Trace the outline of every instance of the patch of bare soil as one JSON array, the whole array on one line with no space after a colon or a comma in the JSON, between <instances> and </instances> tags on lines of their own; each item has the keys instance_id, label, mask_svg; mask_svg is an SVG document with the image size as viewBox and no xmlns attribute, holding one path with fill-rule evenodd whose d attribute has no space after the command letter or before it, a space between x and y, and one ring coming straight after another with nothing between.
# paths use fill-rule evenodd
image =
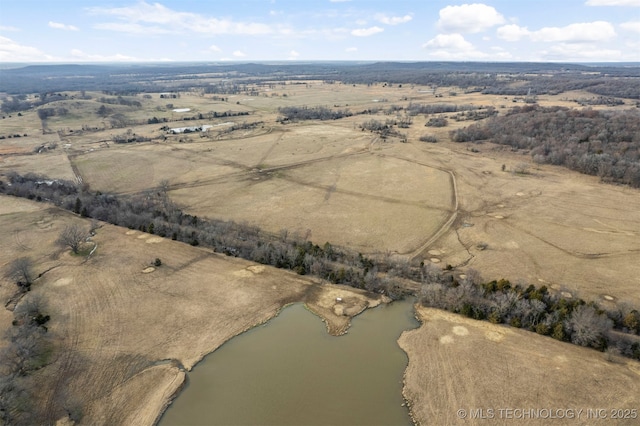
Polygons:
<instances>
[{"instance_id":1,"label":"patch of bare soil","mask_svg":"<svg viewBox=\"0 0 640 426\"><path fill-rule=\"evenodd\" d=\"M399 339L399 344L408 355L409 361L405 374L403 393L409 404L414 421L419 425L542 424L546 423L575 425L580 424L637 424L638 419L612 419L612 409L630 410L640 408L640 363L626 359L607 361L603 353L562 342L521 330L470 319L436 309L419 307L416 314L423 323L420 328L404 332ZM604 409L608 418L596 417L590 410Z\"/></svg>"},{"instance_id":2,"label":"patch of bare soil","mask_svg":"<svg viewBox=\"0 0 640 426\"><path fill-rule=\"evenodd\" d=\"M375 307L384 301L388 303L391 300L376 299L372 299L370 293L347 286L339 285L326 284L320 287L316 286L309 292L305 301L308 308L317 315L321 317L326 324L328 332L333 335L340 335L345 333L350 325L351 318L363 312L365 309Z\"/></svg>"}]
</instances>

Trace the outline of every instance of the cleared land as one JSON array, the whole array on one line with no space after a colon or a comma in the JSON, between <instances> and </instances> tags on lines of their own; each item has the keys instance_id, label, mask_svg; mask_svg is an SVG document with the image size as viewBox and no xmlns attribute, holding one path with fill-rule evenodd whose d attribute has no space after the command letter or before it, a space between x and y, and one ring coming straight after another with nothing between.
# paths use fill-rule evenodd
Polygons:
<instances>
[{"instance_id":1,"label":"cleared land","mask_svg":"<svg viewBox=\"0 0 640 426\"><path fill-rule=\"evenodd\" d=\"M612 409L637 409L640 405L640 366L638 362L622 359L606 360L602 353L539 336L534 333L465 318L444 311L419 307L417 313L423 324L420 328L404 332L398 341L409 357L409 364L405 373L404 395L409 402L414 420L419 425L442 424L453 425L512 424L538 425L547 423L572 425L579 424L636 424L638 420L630 417L619 419L612 418ZM588 410L605 409L606 418L590 417ZM570 411L573 418L560 418ZM524 417L524 410L528 410L529 417ZM555 418L549 418L551 412Z\"/></svg>"},{"instance_id":2,"label":"cleared land","mask_svg":"<svg viewBox=\"0 0 640 426\"><path fill-rule=\"evenodd\" d=\"M97 116L99 92L92 101L57 101L54 105L69 109L69 115L48 119L46 135L34 110L2 120L3 133L25 133L29 136L0 140L0 174L38 172L53 178L77 179L96 190L126 194L152 190L168 179L170 197L193 215L251 223L277 235L283 228L321 245L326 241L371 254L392 253L419 264L423 259L459 269L475 268L488 280L503 278L548 287L603 304L622 300L640 306L640 192L556 167L532 164L530 155L490 144L454 144L447 132L472 122L454 120L456 113L436 114L450 119L443 128L424 127L429 117L418 115L406 130L407 144L394 137L385 140L359 128L364 121L395 119L399 113L383 113L392 105L451 103L490 106L502 111L515 105L510 97L465 93L455 88L440 88L438 99L428 87L307 83L264 87L258 96L228 95L228 103L197 94L183 94L179 99L137 98L143 106L105 105L133 122L120 128ZM303 301L325 318L332 333L343 332L350 317L376 301L356 292L318 284L311 280L139 232L104 225L93 239L99 247L89 261L58 252L53 243L64 224L84 220L47 205L2 196L0 212L0 267L20 256L30 255L44 274L29 295L44 295L58 351L52 364L34 374L51 421L64 417L56 398L65 398L83 408L83 423L151 424L184 381L184 370L231 337L271 317L287 302ZM456 424L456 409L524 407L629 408L638 408L638 363L605 362L602 354L528 333L422 309L423 327L405 334L400 341L410 358L405 391L417 420L424 424ZM278 107L304 105L379 111L331 121L278 124ZM582 91L538 98L539 105L577 107L570 99L594 96ZM205 133L169 135L160 127L210 124L216 126ZM214 112L250 112L246 115L185 121L181 118ZM115 145L112 138L128 134L151 138L150 142ZM12 312L0 309L0 328L11 328ZM347 316L335 315L337 296L347 301ZM2 281L1 300L9 299L16 285ZM238 126L254 122L257 126L221 133L230 121ZM34 154L34 148L58 142L56 149ZM435 136L437 144L418 141L424 134ZM155 257L162 258L162 267L149 269ZM151 117L170 120L166 123L146 124ZM191 108L187 113L172 112L176 108ZM525 163L528 173L516 173Z\"/></svg>"},{"instance_id":3,"label":"cleared land","mask_svg":"<svg viewBox=\"0 0 640 426\"><path fill-rule=\"evenodd\" d=\"M448 131L471 123L452 119L457 113L436 114L450 118L448 127L424 127L429 117L417 115L408 129L399 129L408 136L406 145L359 129L364 121L394 119L396 114L357 115L334 121L310 121L283 125L276 122L278 106L337 106L357 113L367 109L406 106L410 103L480 105L502 109L515 105L510 97L465 92L441 87L438 99L428 87L392 87L311 83L265 88L259 96L228 96L227 103L204 96L183 94L179 99L137 98L142 104L130 118L140 121L152 117L172 119L215 111L250 112L248 116L195 120L187 124L261 123L258 127L220 135L215 127L205 134L169 135L159 129L163 124L147 124L93 131L77 131L81 126L101 128L96 116L73 112L80 107L98 110L99 102L57 101L72 112L69 116L50 119L49 127L62 135L37 135L40 123L34 111L3 120L13 131L22 126L31 133L28 138L2 140L4 149L22 149L28 152L53 138L59 141L57 150L35 155L2 154L1 170L37 171L57 177L73 177L75 173L95 190L129 193L151 189L168 179L171 197L194 215L252 223L274 234L285 228L322 245L326 241L372 254L390 252L410 256L416 263L425 260L478 269L488 279L503 277L570 291L582 297L602 300L606 296L639 304L640 205L637 190L602 184L597 179L549 166L533 165L529 156L486 143L479 145L449 143ZM570 100L590 96L585 91L537 98L541 105L578 106ZM129 127L132 134L155 138L149 144L113 144L111 136L125 133ZM426 133L435 136L440 143L430 144L417 140ZM176 113L166 107L170 102L174 108L192 108L188 113ZM528 164L529 174L512 173L523 163ZM125 114L132 108L120 105L106 105ZM185 121L168 122L171 127ZM71 162L60 152L63 147Z\"/></svg>"},{"instance_id":4,"label":"cleared land","mask_svg":"<svg viewBox=\"0 0 640 426\"><path fill-rule=\"evenodd\" d=\"M44 311L51 316L48 335L56 345L51 363L28 378L38 384L36 398L46 418L53 422L66 417L64 409L81 410L83 424L153 424L165 407L185 382L184 368L189 370L204 356L232 337L271 318L287 303L302 301L326 320L330 333L341 334L348 326L350 317L381 302L353 289L320 284L291 273L224 256L152 235L107 225L102 226L92 240L99 246L89 260L60 251L53 244L63 226L73 221L87 227L85 222L63 211L38 203L2 196L0 234L11 237L2 239L0 264L4 265L15 257L27 255L34 259L37 273L45 272L22 301L39 297L46 301ZM2 282L0 297L6 301L16 290L14 283ZM0 325L4 331L11 327L12 313L2 308L0 315ZM155 258L162 258L162 266L154 268L150 266ZM343 298L338 307L336 297Z\"/></svg>"}]
</instances>

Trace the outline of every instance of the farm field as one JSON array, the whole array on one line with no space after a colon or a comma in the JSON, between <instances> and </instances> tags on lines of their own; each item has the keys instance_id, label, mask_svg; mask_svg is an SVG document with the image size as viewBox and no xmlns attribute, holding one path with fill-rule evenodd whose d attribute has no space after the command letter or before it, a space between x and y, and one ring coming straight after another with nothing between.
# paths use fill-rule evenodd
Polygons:
<instances>
[{"instance_id":1,"label":"farm field","mask_svg":"<svg viewBox=\"0 0 640 426\"><path fill-rule=\"evenodd\" d=\"M529 332L465 318L441 310L419 307L416 312L423 323L420 328L404 332L398 342L409 355L409 364L405 373L404 395L410 403L414 421L418 424L441 423L451 425L514 424L536 425L546 422L565 425L578 424L632 424L636 421L630 418L615 418L618 409L628 413L640 404L639 374L640 370L637 362L620 359L608 361L602 353L545 338ZM608 417L593 415L603 408Z\"/></svg>"},{"instance_id":2,"label":"farm field","mask_svg":"<svg viewBox=\"0 0 640 426\"><path fill-rule=\"evenodd\" d=\"M214 128L203 134L165 135L158 124L133 127L130 133L156 138L141 144L107 144L83 135L63 136L71 167L57 149L37 155L3 156L3 170L39 171L66 178L76 175L94 190L128 194L156 188L166 180L170 197L192 215L249 223L275 235L284 229L323 245L326 241L370 254L392 253L417 261L429 261L477 269L487 278L507 278L569 291L587 299L640 301L637 288L640 223L638 190L603 184L595 178L551 166L534 164L529 157L489 143L478 145L450 143L448 132L469 122L450 120L446 128L423 127L427 119L419 114L406 130L407 144L393 138L384 140L359 128L364 120L387 120L388 114L356 115L333 121L307 121L282 125L276 121L279 107L295 105L338 105L355 109L407 105L411 102L469 104L500 107L509 101L496 95L461 94L436 98L424 88L336 85L312 82L307 85L282 86L259 97L227 102L229 109L249 111L251 115L197 121L201 124L260 122L258 128L221 133ZM220 102L188 94L170 102L195 111L221 110ZM540 98L540 103L570 105L569 99L587 95L579 92ZM154 97L141 101L148 114L155 113L167 100ZM432 144L418 141L425 132L434 135L440 143ZM123 129L102 130L100 140ZM529 170L525 175L513 172L524 163Z\"/></svg>"},{"instance_id":3,"label":"farm field","mask_svg":"<svg viewBox=\"0 0 640 426\"><path fill-rule=\"evenodd\" d=\"M251 87L252 93L233 95L186 91L169 100L159 93L124 97L140 106L99 102L101 92L87 92L88 100L74 92L51 104L68 112L42 121L33 109L1 119L0 135L28 135L0 139L0 180L7 181L11 172L41 174L49 178L71 180L86 190L129 196L163 192L186 214L256 226L269 236L341 247L377 259L388 259L412 265L434 264L459 278L473 269L486 281L505 278L516 284L545 286L568 297L595 301L605 309L621 302L640 307L640 190L610 183L560 167L534 163L530 152L491 143L453 143L450 132L474 123L455 112L413 115L404 128L397 125L411 104L445 104L482 106L506 114L508 108L525 105L520 99L465 91L460 88L411 85L347 84L300 80ZM42 414L51 424L66 416L59 407L82 408L82 424L153 424L185 382L185 375L201 358L238 334L270 319L289 303L302 302L326 321L330 334L345 333L353 316L385 299L381 295L330 284L316 277L294 274L147 233L101 223L92 241L98 246L92 257L74 256L55 245L59 232L71 222L88 228L90 221L49 204L1 195L0 210L0 268L22 255L33 258L41 275L25 298L41 297L50 316L49 333L56 345L51 363L28 378L41 384L38 396L48 402ZM471 320L440 311L416 307L424 325L406 333L398 340L410 359L405 376L405 394L418 424L481 424L457 419L456 409L542 406L588 408L637 408L638 362L625 360L606 361L603 354L524 331ZM284 120L282 107L349 109L353 115L327 120ZM577 107L575 100L594 96L582 90L538 97L539 106ZM384 135L363 129L368 121L386 122L399 133ZM2 301L12 299L16 286L3 278L0 293ZM0 309L0 329L11 329L12 312ZM634 101L626 99L623 106L594 105L594 111L630 108ZM170 128L206 126L209 130L172 134ZM445 127L426 126L433 117L448 119ZM162 259L162 266L151 266L155 258ZM337 296L346 307L336 308ZM435 143L422 142L427 134ZM535 384L534 391L519 391Z\"/></svg>"}]
</instances>

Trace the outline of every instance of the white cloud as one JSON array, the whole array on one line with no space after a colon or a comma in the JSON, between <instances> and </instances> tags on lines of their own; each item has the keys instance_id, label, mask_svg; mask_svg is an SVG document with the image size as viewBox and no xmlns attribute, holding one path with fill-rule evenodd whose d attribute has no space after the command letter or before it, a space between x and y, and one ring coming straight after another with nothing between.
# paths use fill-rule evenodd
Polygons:
<instances>
[{"instance_id":1,"label":"white cloud","mask_svg":"<svg viewBox=\"0 0 640 426\"><path fill-rule=\"evenodd\" d=\"M438 34L437 36L429 41L422 46L425 48L433 48L462 49L466 49L473 48L472 44L465 40L463 36L459 34Z\"/></svg>"},{"instance_id":2,"label":"white cloud","mask_svg":"<svg viewBox=\"0 0 640 426\"><path fill-rule=\"evenodd\" d=\"M133 6L116 8L92 7L87 9L88 13L94 15L115 16L121 22L99 23L94 28L133 33L152 33L156 34L165 33L180 33L191 32L207 34L230 34L261 35L270 34L281 31L266 24L254 22L240 22L229 19L220 19L189 12L181 12L173 10L159 3L150 4L142 1Z\"/></svg>"},{"instance_id":3,"label":"white cloud","mask_svg":"<svg viewBox=\"0 0 640 426\"><path fill-rule=\"evenodd\" d=\"M437 25L440 30L447 33L476 33L484 31L494 26L505 23L505 18L492 7L484 4L473 3L475 4L465 4L458 6L448 6L440 10Z\"/></svg>"},{"instance_id":4,"label":"white cloud","mask_svg":"<svg viewBox=\"0 0 640 426\"><path fill-rule=\"evenodd\" d=\"M624 30L636 32L640 33L640 21L632 21L628 22L625 22L621 24L620 23L620 27L624 29Z\"/></svg>"},{"instance_id":5,"label":"white cloud","mask_svg":"<svg viewBox=\"0 0 640 426\"><path fill-rule=\"evenodd\" d=\"M154 35L159 34L170 34L176 31L171 30L171 29L158 26L146 26L135 23L101 23L94 25L94 29L107 30L132 34Z\"/></svg>"},{"instance_id":6,"label":"white cloud","mask_svg":"<svg viewBox=\"0 0 640 426\"><path fill-rule=\"evenodd\" d=\"M20 29L15 27L10 26L6 26L0 25L0 31L15 32L20 31Z\"/></svg>"},{"instance_id":7,"label":"white cloud","mask_svg":"<svg viewBox=\"0 0 640 426\"><path fill-rule=\"evenodd\" d=\"M288 58L289 60L293 60L297 59L300 55L300 53L294 50L292 50L289 52L289 56Z\"/></svg>"},{"instance_id":8,"label":"white cloud","mask_svg":"<svg viewBox=\"0 0 640 426\"><path fill-rule=\"evenodd\" d=\"M45 54L35 47L21 45L13 40L5 37L0 36L0 62L22 62L45 61L50 61L55 59L51 56Z\"/></svg>"},{"instance_id":9,"label":"white cloud","mask_svg":"<svg viewBox=\"0 0 640 426\"><path fill-rule=\"evenodd\" d=\"M577 42L610 40L616 36L614 28L609 22L601 21L587 23L577 23L568 25L564 27L546 27L531 33L531 39L534 41L557 42Z\"/></svg>"},{"instance_id":10,"label":"white cloud","mask_svg":"<svg viewBox=\"0 0 640 426\"><path fill-rule=\"evenodd\" d=\"M49 21L48 26L55 29L58 29L70 31L77 31L80 30L76 27L72 25L66 25L66 24Z\"/></svg>"},{"instance_id":11,"label":"white cloud","mask_svg":"<svg viewBox=\"0 0 640 426\"><path fill-rule=\"evenodd\" d=\"M515 24L511 24L497 28L497 35L500 39L513 42L521 39L530 35L530 31L525 27L521 27Z\"/></svg>"},{"instance_id":12,"label":"white cloud","mask_svg":"<svg viewBox=\"0 0 640 426\"><path fill-rule=\"evenodd\" d=\"M456 33L454 34L439 34L434 38L425 43L422 47L428 51L430 56L438 59L449 60L471 60L475 59L486 58L488 55L478 50L460 34Z\"/></svg>"},{"instance_id":13,"label":"white cloud","mask_svg":"<svg viewBox=\"0 0 640 426\"><path fill-rule=\"evenodd\" d=\"M350 30L346 28L332 28L314 29L310 28L296 32L295 36L302 38L324 39L326 40L335 41L342 40L348 36L350 32Z\"/></svg>"},{"instance_id":14,"label":"white cloud","mask_svg":"<svg viewBox=\"0 0 640 426\"><path fill-rule=\"evenodd\" d=\"M513 59L513 57L510 52L509 52L502 47L500 46L492 46L491 48L492 52L490 56L491 61L492 60L504 60Z\"/></svg>"},{"instance_id":15,"label":"white cloud","mask_svg":"<svg viewBox=\"0 0 640 426\"><path fill-rule=\"evenodd\" d=\"M211 51L216 52L223 52L221 51L223 50L216 45L214 44L209 47L210 52Z\"/></svg>"},{"instance_id":16,"label":"white cloud","mask_svg":"<svg viewBox=\"0 0 640 426\"><path fill-rule=\"evenodd\" d=\"M349 2L352 0L328 0L332 3L336 3Z\"/></svg>"},{"instance_id":17,"label":"white cloud","mask_svg":"<svg viewBox=\"0 0 640 426\"><path fill-rule=\"evenodd\" d=\"M555 42L576 43L602 41L607 41L616 37L615 29L609 22L601 21L596 21L589 23L576 23L568 25L564 27L546 27L535 31L531 31L526 28L513 24L503 26L497 29L497 34L499 38L508 41L517 41L523 38L527 37L533 41L540 42Z\"/></svg>"},{"instance_id":18,"label":"white cloud","mask_svg":"<svg viewBox=\"0 0 640 426\"><path fill-rule=\"evenodd\" d=\"M352 36L364 37L373 35L384 31L384 29L376 26L374 26L369 28L355 29L351 31Z\"/></svg>"},{"instance_id":19,"label":"white cloud","mask_svg":"<svg viewBox=\"0 0 640 426\"><path fill-rule=\"evenodd\" d=\"M587 0L586 5L593 6L625 6L640 7L640 0Z\"/></svg>"},{"instance_id":20,"label":"white cloud","mask_svg":"<svg viewBox=\"0 0 640 426\"><path fill-rule=\"evenodd\" d=\"M375 15L375 19L380 22L387 25L396 25L409 22L413 19L412 15L408 14L403 16L388 16L384 14L380 13Z\"/></svg>"},{"instance_id":21,"label":"white cloud","mask_svg":"<svg viewBox=\"0 0 640 426\"><path fill-rule=\"evenodd\" d=\"M126 55L118 54L105 56L105 55L92 54L88 54L78 49L71 49L71 55L74 59L79 61L100 62L139 62L140 59Z\"/></svg>"},{"instance_id":22,"label":"white cloud","mask_svg":"<svg viewBox=\"0 0 640 426\"><path fill-rule=\"evenodd\" d=\"M540 52L541 57L546 60L563 61L583 61L587 60L598 61L614 61L622 59L622 52L618 50L598 48L596 45L590 45L586 46L568 43L560 43Z\"/></svg>"},{"instance_id":23,"label":"white cloud","mask_svg":"<svg viewBox=\"0 0 640 426\"><path fill-rule=\"evenodd\" d=\"M356 52L359 50L355 47L350 47L345 49L345 52L350 53Z\"/></svg>"},{"instance_id":24,"label":"white cloud","mask_svg":"<svg viewBox=\"0 0 640 426\"><path fill-rule=\"evenodd\" d=\"M232 55L235 57L245 57L246 55L245 53L239 50L235 50Z\"/></svg>"},{"instance_id":25,"label":"white cloud","mask_svg":"<svg viewBox=\"0 0 640 426\"><path fill-rule=\"evenodd\" d=\"M625 44L628 49L625 50L626 56L625 54L624 60L629 61L640 61L640 41L636 41L632 42L630 41Z\"/></svg>"}]
</instances>

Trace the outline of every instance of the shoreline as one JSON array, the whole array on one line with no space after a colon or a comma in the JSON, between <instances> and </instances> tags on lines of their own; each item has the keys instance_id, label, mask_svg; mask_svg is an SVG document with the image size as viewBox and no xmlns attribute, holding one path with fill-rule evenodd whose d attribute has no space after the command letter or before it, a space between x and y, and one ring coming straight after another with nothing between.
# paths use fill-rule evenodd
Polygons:
<instances>
[{"instance_id":1,"label":"shoreline","mask_svg":"<svg viewBox=\"0 0 640 426\"><path fill-rule=\"evenodd\" d=\"M605 354L569 343L559 341L528 331L476 320L433 308L417 306L416 315L421 327L403 332L397 342L409 359L403 378L402 393L409 409L410 417L415 425L430 424L437 418L437 423L455 425L478 425L487 423L487 418L471 417L475 411L492 409L496 416L494 420L503 423L506 418L499 418L501 408L528 408L533 409L570 407L585 408L596 406L611 407L636 407L640 402L640 363L629 359L608 360ZM527 425L540 424L534 419L525 420L520 422ZM558 423L565 425L575 424L575 419L567 419ZM624 419L615 420L607 419L612 424L626 424ZM538 359L535 363L530 362L531 358Z\"/></svg>"},{"instance_id":2,"label":"shoreline","mask_svg":"<svg viewBox=\"0 0 640 426\"><path fill-rule=\"evenodd\" d=\"M164 398L152 425L157 426L175 399L179 397L188 381L188 373L208 356L216 351L232 339L268 322L275 318L286 308L295 304L302 303L307 311L316 316L325 324L327 333L333 336L340 336L346 334L352 320L368 309L376 307L383 303L392 303L392 301L383 297L375 298L365 291L345 286L326 283L311 283L308 293L299 300L288 302L280 306L273 315L246 328L240 332L230 337L210 351L200 355L198 359L189 366L179 366L182 377L179 386L175 387L170 384L165 387L166 391L172 390L170 394ZM348 314L338 315L328 307L327 301L333 299L335 304L340 303L334 298L335 294L349 295L341 300L350 299L352 304Z\"/></svg>"}]
</instances>

